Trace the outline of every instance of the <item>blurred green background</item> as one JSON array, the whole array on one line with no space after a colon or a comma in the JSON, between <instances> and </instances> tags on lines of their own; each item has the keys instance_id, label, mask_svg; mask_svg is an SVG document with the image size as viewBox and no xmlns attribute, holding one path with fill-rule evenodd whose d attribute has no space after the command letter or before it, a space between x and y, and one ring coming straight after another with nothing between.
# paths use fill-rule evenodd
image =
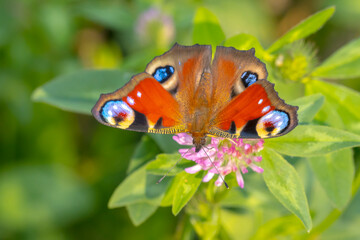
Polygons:
<instances>
[{"instance_id":1,"label":"blurred green background","mask_svg":"<svg viewBox=\"0 0 360 240\"><path fill-rule=\"evenodd\" d=\"M320 62L342 45L360 36L360 2L352 0L306 1L284 0L230 1L184 1L180 2L135 0L118 1L102 0L95 1L63 0L59 1L21 0L16 1L4 0L0 2L0 89L1 119L0 150L1 154L0 169L0 239L170 239L176 229L177 220L171 213L170 208L162 208L146 222L137 228L133 226L124 208L113 210L107 209L107 202L115 188L125 178L128 162L142 134L112 129L101 125L89 116L69 113L47 105L31 102L31 94L34 89L57 76L85 69L121 68L131 72L141 72L152 58L167 50L176 42L183 44L192 44L193 17L197 7L203 6L216 14L227 38L239 33L247 33L257 37L265 48L298 22L317 11L331 5L337 6L335 14L322 30L308 39L317 50ZM341 83L360 91L360 79L351 79Z\"/></svg>"}]
</instances>

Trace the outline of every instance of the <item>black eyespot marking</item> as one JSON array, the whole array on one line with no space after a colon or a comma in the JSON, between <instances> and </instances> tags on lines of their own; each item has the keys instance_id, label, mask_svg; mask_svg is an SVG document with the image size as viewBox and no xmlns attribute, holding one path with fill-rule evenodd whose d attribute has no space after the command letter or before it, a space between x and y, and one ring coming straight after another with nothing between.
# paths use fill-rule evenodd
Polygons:
<instances>
[{"instance_id":1,"label":"black eyespot marking","mask_svg":"<svg viewBox=\"0 0 360 240\"><path fill-rule=\"evenodd\" d=\"M161 116L156 123L154 127L156 129L160 129L162 126L162 122L163 118Z\"/></svg>"},{"instance_id":2,"label":"black eyespot marking","mask_svg":"<svg viewBox=\"0 0 360 240\"><path fill-rule=\"evenodd\" d=\"M135 114L135 121L130 125L128 129L131 130L146 132L147 131L149 126L148 127L147 119L145 115L134 110Z\"/></svg>"},{"instance_id":3,"label":"black eyespot marking","mask_svg":"<svg viewBox=\"0 0 360 240\"><path fill-rule=\"evenodd\" d=\"M172 66L166 65L168 66L160 67L159 67L154 71L153 76L158 82L163 83L169 79L173 74L175 70L174 69Z\"/></svg>"},{"instance_id":4,"label":"black eyespot marking","mask_svg":"<svg viewBox=\"0 0 360 240\"><path fill-rule=\"evenodd\" d=\"M236 132L236 126L234 121L232 121L231 124L230 128L228 132L231 134L235 134Z\"/></svg>"},{"instance_id":5,"label":"black eyespot marking","mask_svg":"<svg viewBox=\"0 0 360 240\"><path fill-rule=\"evenodd\" d=\"M255 119L247 122L247 123L242 130L240 134L240 137L243 138L259 138L259 136L256 131L256 126L259 119Z\"/></svg>"},{"instance_id":6,"label":"black eyespot marking","mask_svg":"<svg viewBox=\"0 0 360 240\"><path fill-rule=\"evenodd\" d=\"M246 71L242 74L241 79L243 83L246 88L253 84L254 83L258 80L258 75L255 73L248 71Z\"/></svg>"}]
</instances>

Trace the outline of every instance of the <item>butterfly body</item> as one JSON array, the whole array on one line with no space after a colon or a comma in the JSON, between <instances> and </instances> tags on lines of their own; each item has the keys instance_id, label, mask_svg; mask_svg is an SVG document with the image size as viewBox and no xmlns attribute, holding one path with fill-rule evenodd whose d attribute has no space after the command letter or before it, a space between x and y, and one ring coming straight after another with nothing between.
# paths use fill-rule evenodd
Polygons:
<instances>
[{"instance_id":1,"label":"butterfly body","mask_svg":"<svg viewBox=\"0 0 360 240\"><path fill-rule=\"evenodd\" d=\"M129 130L154 133L171 134L185 132L192 135L195 148L198 152L205 143L206 135L211 135L229 138L264 138L280 136L292 130L297 124L297 107L287 105L276 93L272 84L266 80L267 74L265 64L254 56L254 49L246 51L240 51L230 47L218 47L212 60L211 47L205 45L183 46L175 44L172 49L164 54L153 59L147 66L145 72L136 75L123 87L112 93L102 95L92 110L93 114L98 121L109 126Z\"/></svg>"}]
</instances>

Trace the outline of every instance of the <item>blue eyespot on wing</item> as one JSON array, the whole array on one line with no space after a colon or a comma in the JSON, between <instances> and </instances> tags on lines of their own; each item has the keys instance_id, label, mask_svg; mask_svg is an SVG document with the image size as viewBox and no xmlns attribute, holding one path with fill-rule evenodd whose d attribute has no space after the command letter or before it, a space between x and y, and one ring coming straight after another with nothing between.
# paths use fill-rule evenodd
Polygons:
<instances>
[{"instance_id":1,"label":"blue eyespot on wing","mask_svg":"<svg viewBox=\"0 0 360 240\"><path fill-rule=\"evenodd\" d=\"M110 100L103 105L100 115L103 120L104 121L109 124L123 129L127 129L134 122L135 118L135 114L133 109L125 102L121 100Z\"/></svg>"},{"instance_id":2,"label":"blue eyespot on wing","mask_svg":"<svg viewBox=\"0 0 360 240\"><path fill-rule=\"evenodd\" d=\"M259 119L256 126L256 130L259 136L263 138L276 136L284 132L289 125L290 122L289 115L285 112L278 110L273 110L264 116Z\"/></svg>"},{"instance_id":3,"label":"blue eyespot on wing","mask_svg":"<svg viewBox=\"0 0 360 240\"><path fill-rule=\"evenodd\" d=\"M246 71L242 74L241 79L243 84L246 88L253 84L254 83L258 80L258 76L257 74L250 71Z\"/></svg>"},{"instance_id":4,"label":"blue eyespot on wing","mask_svg":"<svg viewBox=\"0 0 360 240\"><path fill-rule=\"evenodd\" d=\"M172 66L166 65L168 66L160 67L159 67L154 71L153 76L158 82L163 83L169 79L173 74L175 70L174 69Z\"/></svg>"}]
</instances>

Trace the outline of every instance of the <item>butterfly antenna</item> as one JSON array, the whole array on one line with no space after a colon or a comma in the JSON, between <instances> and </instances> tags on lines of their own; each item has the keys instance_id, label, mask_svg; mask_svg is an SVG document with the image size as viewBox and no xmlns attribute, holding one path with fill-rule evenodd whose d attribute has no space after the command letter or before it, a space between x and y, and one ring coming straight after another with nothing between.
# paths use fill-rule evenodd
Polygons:
<instances>
[{"instance_id":1,"label":"butterfly antenna","mask_svg":"<svg viewBox=\"0 0 360 240\"><path fill-rule=\"evenodd\" d=\"M205 153L208 157L213 166L216 170L222 180L223 180L224 184L225 185L228 190L229 188L229 186L228 185L221 174L220 173L219 171L211 159L208 154L205 150L206 149L202 148Z\"/></svg>"},{"instance_id":2,"label":"butterfly antenna","mask_svg":"<svg viewBox=\"0 0 360 240\"><path fill-rule=\"evenodd\" d=\"M168 175L175 167L179 162L179 161L183 159L182 154L181 156L172 167L168 170L166 174L159 179L156 184L159 184L167 175L168 177ZM188 149L184 155L186 155L189 151L191 149Z\"/></svg>"}]
</instances>

